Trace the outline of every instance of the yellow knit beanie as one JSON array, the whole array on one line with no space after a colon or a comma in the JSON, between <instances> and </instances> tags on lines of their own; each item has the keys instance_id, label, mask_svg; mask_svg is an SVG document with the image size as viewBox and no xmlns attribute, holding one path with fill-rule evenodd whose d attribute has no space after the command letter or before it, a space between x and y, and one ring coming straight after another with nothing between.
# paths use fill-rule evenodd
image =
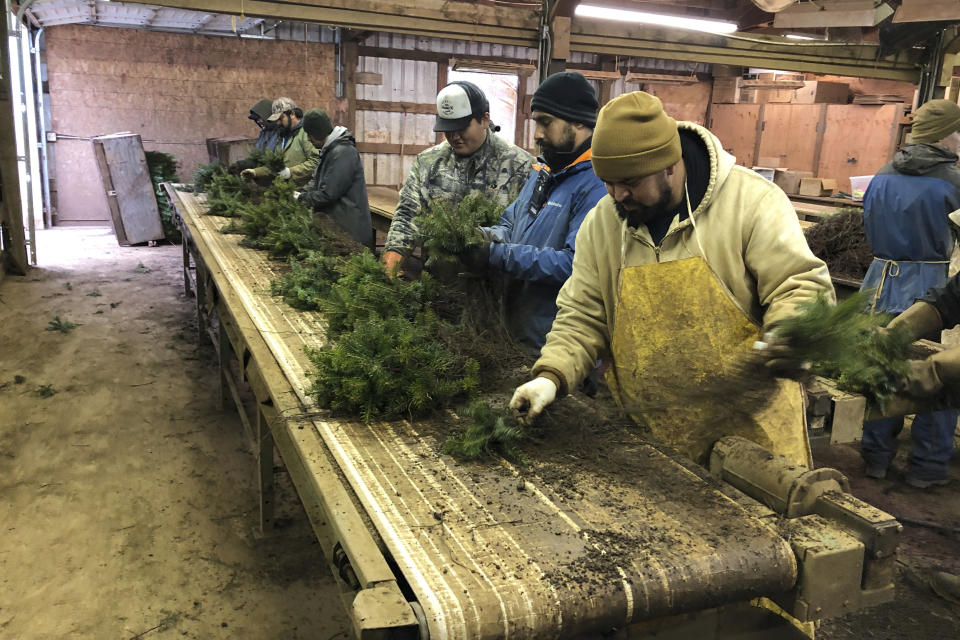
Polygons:
<instances>
[{"instance_id":1,"label":"yellow knit beanie","mask_svg":"<svg viewBox=\"0 0 960 640\"><path fill-rule=\"evenodd\" d=\"M654 174L675 164L681 159L681 148L676 121L665 114L660 99L641 91L637 91L622 95L610 101L599 112L593 135L591 155L594 171L604 182L617 182Z\"/></svg>"},{"instance_id":2,"label":"yellow knit beanie","mask_svg":"<svg viewBox=\"0 0 960 640\"><path fill-rule=\"evenodd\" d=\"M939 141L956 131L960 130L960 105L944 99L937 99L926 102L918 108L914 116L911 131L913 143L924 143L931 144Z\"/></svg>"}]
</instances>

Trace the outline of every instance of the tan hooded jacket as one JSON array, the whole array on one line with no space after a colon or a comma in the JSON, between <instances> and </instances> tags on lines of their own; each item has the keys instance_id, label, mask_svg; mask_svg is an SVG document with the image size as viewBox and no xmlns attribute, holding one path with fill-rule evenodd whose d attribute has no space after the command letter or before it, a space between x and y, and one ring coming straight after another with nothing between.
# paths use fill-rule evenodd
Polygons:
<instances>
[{"instance_id":1,"label":"tan hooded jacket","mask_svg":"<svg viewBox=\"0 0 960 640\"><path fill-rule=\"evenodd\" d=\"M792 314L797 303L814 299L821 292L833 299L833 289L826 265L809 250L794 208L782 190L756 173L735 164L735 157L724 151L718 139L706 129L690 122L678 122L679 129L692 130L701 136L709 152L711 169L706 194L693 214L699 246L690 219L674 219L659 248L655 247L646 225L630 230L618 215L612 197L606 195L587 216L577 235L572 274L560 291L557 300L559 311L532 373L557 379L561 395L580 382L594 367L599 356L608 355L615 318L618 278L622 258L625 267L677 260L701 255L701 245L707 262L741 310L758 325L768 328Z\"/></svg>"}]
</instances>

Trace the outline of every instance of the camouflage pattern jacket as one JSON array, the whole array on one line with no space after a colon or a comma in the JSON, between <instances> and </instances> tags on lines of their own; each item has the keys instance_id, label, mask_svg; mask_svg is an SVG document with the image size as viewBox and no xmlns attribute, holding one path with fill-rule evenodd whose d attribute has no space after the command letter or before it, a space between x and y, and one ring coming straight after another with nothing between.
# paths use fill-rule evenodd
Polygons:
<instances>
[{"instance_id":1,"label":"camouflage pattern jacket","mask_svg":"<svg viewBox=\"0 0 960 640\"><path fill-rule=\"evenodd\" d=\"M484 143L473 155L465 157L457 156L447 141L419 153L401 190L384 249L407 255L419 244L419 237L414 218L428 210L432 201L440 199L458 201L473 191L480 191L497 200L502 206L506 206L516 197L529 175L534 158L529 153L495 135L491 128Z\"/></svg>"}]
</instances>

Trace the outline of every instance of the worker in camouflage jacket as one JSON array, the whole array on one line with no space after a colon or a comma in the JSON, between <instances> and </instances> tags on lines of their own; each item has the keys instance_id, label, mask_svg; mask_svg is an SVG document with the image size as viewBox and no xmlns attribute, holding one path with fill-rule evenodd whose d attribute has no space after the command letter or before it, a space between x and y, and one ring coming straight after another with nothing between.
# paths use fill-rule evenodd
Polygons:
<instances>
[{"instance_id":1,"label":"worker in camouflage jacket","mask_svg":"<svg viewBox=\"0 0 960 640\"><path fill-rule=\"evenodd\" d=\"M269 117L272 113L272 102L268 99L261 99L251 107L250 112L248 117L257 125L260 131L253 148L257 149L273 151L278 143L280 133L277 124L268 120Z\"/></svg>"},{"instance_id":2,"label":"worker in camouflage jacket","mask_svg":"<svg viewBox=\"0 0 960 640\"><path fill-rule=\"evenodd\" d=\"M306 133L303 129L296 105L290 98L282 97L275 100L272 105L272 113L268 118L268 122L278 123L280 132L280 140L275 150L283 152L285 168L274 176L290 180L296 185L303 186L311 180L318 164L319 152L309 141ZM268 167L262 166L255 169L244 169L240 175L245 179L257 179L268 178L274 175Z\"/></svg>"},{"instance_id":3,"label":"worker in camouflage jacket","mask_svg":"<svg viewBox=\"0 0 960 640\"><path fill-rule=\"evenodd\" d=\"M335 223L356 241L372 250L374 240L363 167L355 143L354 134L342 126L333 127L329 117L325 111L320 109L311 109L304 114L302 123L309 140L319 151L319 161L313 181L298 197L298 201L314 211L314 220L319 223L324 217Z\"/></svg>"},{"instance_id":4,"label":"worker in camouflage jacket","mask_svg":"<svg viewBox=\"0 0 960 640\"><path fill-rule=\"evenodd\" d=\"M446 141L419 153L401 190L384 249L383 260L389 274L397 274L403 260L419 243L419 235L414 219L429 210L430 203L441 198L457 202L471 192L480 191L505 206L516 197L528 175L534 159L529 153L497 136L491 125L487 98L477 86L469 82L457 81L445 86L437 96L438 113L434 130L445 134Z\"/></svg>"}]
</instances>

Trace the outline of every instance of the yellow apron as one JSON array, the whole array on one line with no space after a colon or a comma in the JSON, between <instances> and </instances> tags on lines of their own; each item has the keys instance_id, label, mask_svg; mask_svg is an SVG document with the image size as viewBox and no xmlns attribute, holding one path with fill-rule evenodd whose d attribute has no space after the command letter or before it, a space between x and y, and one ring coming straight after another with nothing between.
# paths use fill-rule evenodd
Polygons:
<instances>
[{"instance_id":1,"label":"yellow apron","mask_svg":"<svg viewBox=\"0 0 960 640\"><path fill-rule=\"evenodd\" d=\"M758 327L746 316L701 256L673 261L621 268L619 276L619 295L611 346L613 362L606 379L618 403L634 420L649 427L654 437L701 464L706 464L712 444L728 434L744 437L798 464L811 465L803 391L798 382L778 379L771 401L757 413L745 399L731 396L713 406L689 406L689 385L705 385L750 351L753 342L758 339Z\"/></svg>"}]
</instances>

